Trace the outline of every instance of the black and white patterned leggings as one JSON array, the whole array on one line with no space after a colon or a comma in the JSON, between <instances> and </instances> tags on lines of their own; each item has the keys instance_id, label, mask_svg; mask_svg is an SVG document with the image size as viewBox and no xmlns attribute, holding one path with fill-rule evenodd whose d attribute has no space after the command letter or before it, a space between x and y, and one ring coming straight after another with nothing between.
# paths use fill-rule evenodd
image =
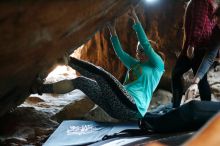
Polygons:
<instances>
[{"instance_id":1,"label":"black and white patterned leggings","mask_svg":"<svg viewBox=\"0 0 220 146\"><path fill-rule=\"evenodd\" d=\"M76 59L77 58L70 57L69 66L79 72L82 76L76 78L71 80L74 89L78 89L80 90L88 96L93 102L99 106L112 117L117 119L126 120L139 120L137 119L142 117L141 116L135 104L133 99L127 92L124 88L122 84L112 75L106 71L102 68L94 65L94 64L80 60Z\"/></svg>"}]
</instances>

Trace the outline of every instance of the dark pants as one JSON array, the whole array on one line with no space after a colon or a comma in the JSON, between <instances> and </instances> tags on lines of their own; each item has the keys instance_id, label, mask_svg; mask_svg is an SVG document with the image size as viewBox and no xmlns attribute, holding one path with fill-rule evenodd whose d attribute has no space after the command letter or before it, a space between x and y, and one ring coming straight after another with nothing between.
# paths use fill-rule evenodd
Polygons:
<instances>
[{"instance_id":1,"label":"dark pants","mask_svg":"<svg viewBox=\"0 0 220 146\"><path fill-rule=\"evenodd\" d=\"M179 107L181 102L182 96L184 94L182 81L181 79L184 73L188 71L188 70L192 68L194 75L195 75L204 56L205 52L201 51L202 52L195 52L194 58L192 59L188 59L186 56L182 55L179 57L174 68L172 72L172 89L173 97L172 101L173 103L173 107ZM207 80L207 72L202 79L200 81L198 85L201 101L202 100L210 101L211 99L211 90L209 84Z\"/></svg>"},{"instance_id":2,"label":"dark pants","mask_svg":"<svg viewBox=\"0 0 220 146\"><path fill-rule=\"evenodd\" d=\"M71 57L69 62L69 66L79 72L82 76L76 78L71 80L72 85L74 89L78 89L85 93L94 103L98 105L113 118L124 120L137 120L142 117L141 116L136 106L133 102L133 97L130 96L124 88L122 84L112 75L103 69L91 63L87 62ZM44 84L42 92L45 93L54 93L53 88L53 84Z\"/></svg>"}]
</instances>

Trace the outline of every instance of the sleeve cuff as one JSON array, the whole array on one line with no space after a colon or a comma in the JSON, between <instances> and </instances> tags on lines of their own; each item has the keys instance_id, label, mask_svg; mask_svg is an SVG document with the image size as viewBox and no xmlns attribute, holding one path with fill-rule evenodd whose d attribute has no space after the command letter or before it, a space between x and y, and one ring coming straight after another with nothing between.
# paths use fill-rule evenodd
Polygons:
<instances>
[{"instance_id":1,"label":"sleeve cuff","mask_svg":"<svg viewBox=\"0 0 220 146\"><path fill-rule=\"evenodd\" d=\"M205 73L199 72L198 71L197 76L200 80L203 78L204 74Z\"/></svg>"},{"instance_id":2,"label":"sleeve cuff","mask_svg":"<svg viewBox=\"0 0 220 146\"><path fill-rule=\"evenodd\" d=\"M114 35L110 37L110 40L114 43L118 41L118 36L116 35Z\"/></svg>"},{"instance_id":3,"label":"sleeve cuff","mask_svg":"<svg viewBox=\"0 0 220 146\"><path fill-rule=\"evenodd\" d=\"M141 25L140 22L135 23L133 26L132 26L135 31L137 31L140 27L141 29Z\"/></svg>"}]
</instances>

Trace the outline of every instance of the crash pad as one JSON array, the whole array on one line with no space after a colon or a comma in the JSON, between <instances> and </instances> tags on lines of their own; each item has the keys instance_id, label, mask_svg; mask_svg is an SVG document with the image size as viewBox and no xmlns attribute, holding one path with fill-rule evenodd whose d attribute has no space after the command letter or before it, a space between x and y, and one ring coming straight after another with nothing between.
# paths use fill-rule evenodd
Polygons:
<instances>
[{"instance_id":1,"label":"crash pad","mask_svg":"<svg viewBox=\"0 0 220 146\"><path fill-rule=\"evenodd\" d=\"M91 121L75 120L66 120L68 121L63 121L50 137L48 139L44 144L44 146L50 146L75 145L87 145L101 140L106 136L115 134L127 129L139 129L137 122L131 123L120 123L100 122Z\"/></svg>"},{"instance_id":2,"label":"crash pad","mask_svg":"<svg viewBox=\"0 0 220 146\"><path fill-rule=\"evenodd\" d=\"M194 131L199 129L217 113L220 111L220 102L204 101L199 101L193 100L177 108L171 108L171 106L170 105L166 107L160 109L153 112L148 112L141 121L141 125L140 123L142 129L151 131L159 133L164 132L177 132Z\"/></svg>"}]
</instances>

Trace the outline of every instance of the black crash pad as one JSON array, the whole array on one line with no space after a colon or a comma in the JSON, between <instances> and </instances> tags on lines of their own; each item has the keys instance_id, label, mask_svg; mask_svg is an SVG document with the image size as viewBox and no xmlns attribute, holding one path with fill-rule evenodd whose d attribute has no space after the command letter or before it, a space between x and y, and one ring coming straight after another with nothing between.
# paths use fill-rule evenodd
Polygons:
<instances>
[{"instance_id":1,"label":"black crash pad","mask_svg":"<svg viewBox=\"0 0 220 146\"><path fill-rule=\"evenodd\" d=\"M170 108L170 106L163 108L159 110L156 110L156 112L150 112L146 113L145 117L143 118L141 123L145 126L141 129L143 129L155 132L177 132L192 131L197 130L200 128L210 119L216 114L220 111L220 102L204 101L197 101L193 100L175 109Z\"/></svg>"}]
</instances>

